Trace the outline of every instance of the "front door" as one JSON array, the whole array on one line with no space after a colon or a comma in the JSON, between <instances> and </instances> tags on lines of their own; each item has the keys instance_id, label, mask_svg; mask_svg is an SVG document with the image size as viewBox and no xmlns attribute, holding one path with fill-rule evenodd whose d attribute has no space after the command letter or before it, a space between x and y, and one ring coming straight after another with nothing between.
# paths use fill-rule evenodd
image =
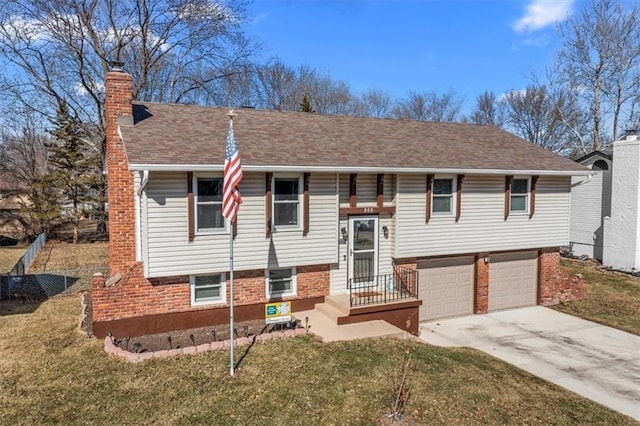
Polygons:
<instances>
[{"instance_id":1,"label":"front door","mask_svg":"<svg viewBox=\"0 0 640 426\"><path fill-rule=\"evenodd\" d=\"M349 278L357 283L368 282L372 282L378 271L378 216L358 216L349 218Z\"/></svg>"}]
</instances>

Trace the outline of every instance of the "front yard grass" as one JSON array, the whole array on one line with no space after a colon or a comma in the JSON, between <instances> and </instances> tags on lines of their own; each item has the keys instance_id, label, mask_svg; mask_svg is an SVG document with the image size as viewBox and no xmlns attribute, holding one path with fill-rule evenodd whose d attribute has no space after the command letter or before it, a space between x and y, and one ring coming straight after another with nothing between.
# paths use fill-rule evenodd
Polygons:
<instances>
[{"instance_id":1,"label":"front yard grass","mask_svg":"<svg viewBox=\"0 0 640 426\"><path fill-rule=\"evenodd\" d=\"M28 247L22 246L16 247L0 247L0 274L7 273L14 267L16 263L25 252Z\"/></svg>"},{"instance_id":2,"label":"front yard grass","mask_svg":"<svg viewBox=\"0 0 640 426\"><path fill-rule=\"evenodd\" d=\"M568 259L561 259L561 266L569 272L574 274L578 273L583 274L585 282L584 299L557 305L554 309L589 320L623 330L640 336L640 279L629 275L598 269L596 265L589 261L580 261Z\"/></svg>"},{"instance_id":3,"label":"front yard grass","mask_svg":"<svg viewBox=\"0 0 640 426\"><path fill-rule=\"evenodd\" d=\"M102 341L88 338L77 331L80 308L78 296L57 296L31 308L11 309L9 304L0 305L0 424L36 424L51 423L74 424L280 424L384 424L390 422L385 417L393 403L393 382L401 372L407 355L412 354L408 382L410 396L404 411L403 424L636 424L633 420L480 352L470 349L436 347L417 342L381 339L324 344L309 336L255 344L250 350L232 379L228 374L229 351L212 352L132 365L102 352ZM238 347L236 353L239 359L246 347Z\"/></svg>"}]
</instances>

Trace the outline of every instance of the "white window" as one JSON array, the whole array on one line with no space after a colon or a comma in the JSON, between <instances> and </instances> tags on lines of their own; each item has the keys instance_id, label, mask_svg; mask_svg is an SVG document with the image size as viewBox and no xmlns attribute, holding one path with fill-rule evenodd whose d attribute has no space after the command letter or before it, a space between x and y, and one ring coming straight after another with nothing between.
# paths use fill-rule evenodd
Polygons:
<instances>
[{"instance_id":1,"label":"white window","mask_svg":"<svg viewBox=\"0 0 640 426\"><path fill-rule=\"evenodd\" d=\"M196 183L195 188L196 216L195 221L196 231L200 233L216 230L220 230L225 228L225 220L222 214L223 186L223 178L219 177L195 177Z\"/></svg>"},{"instance_id":2,"label":"white window","mask_svg":"<svg viewBox=\"0 0 640 426\"><path fill-rule=\"evenodd\" d=\"M452 214L454 209L454 197L455 189L454 191L455 179L451 178L436 178L433 180L432 197L432 213L437 214Z\"/></svg>"},{"instance_id":3,"label":"white window","mask_svg":"<svg viewBox=\"0 0 640 426\"><path fill-rule=\"evenodd\" d=\"M190 277L191 297L191 305L194 306L212 304L226 303L226 297L225 274L215 274L213 275L195 275Z\"/></svg>"},{"instance_id":4,"label":"white window","mask_svg":"<svg viewBox=\"0 0 640 426\"><path fill-rule=\"evenodd\" d=\"M277 269L267 270L265 275L267 294L267 298L275 298L284 296L295 295L296 293L296 273L295 268L289 268L285 269Z\"/></svg>"},{"instance_id":5,"label":"white window","mask_svg":"<svg viewBox=\"0 0 640 426\"><path fill-rule=\"evenodd\" d=\"M295 177L277 177L273 179L273 225L277 228L300 228L301 218L301 190L302 184L300 175Z\"/></svg>"},{"instance_id":6,"label":"white window","mask_svg":"<svg viewBox=\"0 0 640 426\"><path fill-rule=\"evenodd\" d=\"M526 213L528 210L529 186L529 178L515 178L511 180L510 195L510 212L517 213Z\"/></svg>"}]
</instances>

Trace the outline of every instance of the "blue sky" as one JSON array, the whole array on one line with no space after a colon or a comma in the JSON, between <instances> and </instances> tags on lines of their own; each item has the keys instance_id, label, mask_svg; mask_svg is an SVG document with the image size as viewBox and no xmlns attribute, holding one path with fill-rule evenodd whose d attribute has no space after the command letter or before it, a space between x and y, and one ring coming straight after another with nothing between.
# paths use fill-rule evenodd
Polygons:
<instances>
[{"instance_id":1,"label":"blue sky","mask_svg":"<svg viewBox=\"0 0 640 426\"><path fill-rule=\"evenodd\" d=\"M475 97L486 89L499 94L524 88L530 81L528 77L533 69L540 70L553 61L553 57L560 44L554 30L555 23L573 13L581 4L573 0L395 0L319 0L256 0L250 9L252 20L247 32L266 44L265 57L278 56L289 66L308 65L323 73L327 73L335 80L345 80L356 94L373 87L383 89L395 98L404 96L411 90L419 92L430 90L444 91L451 87L465 97L467 107L473 104Z\"/></svg>"}]
</instances>

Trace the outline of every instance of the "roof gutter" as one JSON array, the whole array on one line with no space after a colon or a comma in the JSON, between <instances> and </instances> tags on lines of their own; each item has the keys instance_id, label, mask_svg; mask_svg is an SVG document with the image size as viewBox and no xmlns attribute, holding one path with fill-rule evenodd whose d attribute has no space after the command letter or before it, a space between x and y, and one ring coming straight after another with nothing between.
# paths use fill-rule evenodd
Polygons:
<instances>
[{"instance_id":1,"label":"roof gutter","mask_svg":"<svg viewBox=\"0 0 640 426\"><path fill-rule=\"evenodd\" d=\"M595 173L591 170L526 170L492 169L446 168L431 168L423 167L413 168L391 167L351 167L329 166L284 166L262 165L242 165L243 171L248 172L314 172L337 173L387 173L394 174L398 173L415 174L465 174L488 175L528 175L551 176L587 176ZM130 164L129 169L133 171L180 171L211 172L220 172L224 169L223 165L181 164Z\"/></svg>"}]
</instances>

